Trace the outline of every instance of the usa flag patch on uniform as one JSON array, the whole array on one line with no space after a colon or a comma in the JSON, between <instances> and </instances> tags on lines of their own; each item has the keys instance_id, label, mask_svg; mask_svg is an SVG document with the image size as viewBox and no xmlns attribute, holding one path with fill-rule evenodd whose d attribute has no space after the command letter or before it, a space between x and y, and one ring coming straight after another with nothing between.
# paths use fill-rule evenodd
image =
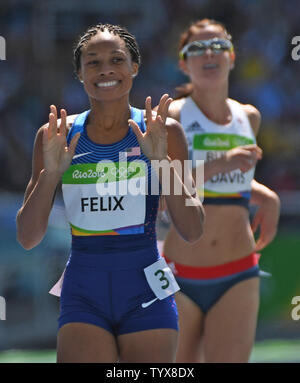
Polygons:
<instances>
[{"instance_id":1,"label":"usa flag patch on uniform","mask_svg":"<svg viewBox=\"0 0 300 383\"><path fill-rule=\"evenodd\" d=\"M125 149L125 154L127 157L132 156L139 156L141 153L139 145L138 147L134 147Z\"/></svg>"}]
</instances>

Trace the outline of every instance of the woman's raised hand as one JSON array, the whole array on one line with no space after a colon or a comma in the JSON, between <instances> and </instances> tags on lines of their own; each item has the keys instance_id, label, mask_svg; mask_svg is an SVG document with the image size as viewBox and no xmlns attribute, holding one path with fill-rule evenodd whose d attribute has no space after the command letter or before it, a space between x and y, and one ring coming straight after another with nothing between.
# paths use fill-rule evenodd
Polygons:
<instances>
[{"instance_id":1,"label":"woman's raised hand","mask_svg":"<svg viewBox=\"0 0 300 383\"><path fill-rule=\"evenodd\" d=\"M72 139L68 147L66 139L67 131L67 114L65 110L61 108L60 114L61 120L58 128L57 114L57 110L55 106L51 104L50 108L49 121L48 127L44 127L43 136L43 154L44 168L46 172L61 176L67 169L70 166L80 134L78 132Z\"/></svg>"},{"instance_id":2,"label":"woman's raised hand","mask_svg":"<svg viewBox=\"0 0 300 383\"><path fill-rule=\"evenodd\" d=\"M152 112L151 100L151 96L147 97L145 103L146 115L146 119L147 129L145 133L142 133L137 123L130 119L128 121L133 130L136 135L138 141L142 151L150 160L161 160L167 158L168 153L167 136L166 121L169 107L172 101L168 94L164 94L161 98L156 112Z\"/></svg>"},{"instance_id":3,"label":"woman's raised hand","mask_svg":"<svg viewBox=\"0 0 300 383\"><path fill-rule=\"evenodd\" d=\"M241 146L234 148L225 153L225 158L227 167L226 168L226 172L231 171L239 168L242 172L246 172L256 165L257 161L262 158L262 150L257 145L253 144L254 145L249 145Z\"/></svg>"}]
</instances>

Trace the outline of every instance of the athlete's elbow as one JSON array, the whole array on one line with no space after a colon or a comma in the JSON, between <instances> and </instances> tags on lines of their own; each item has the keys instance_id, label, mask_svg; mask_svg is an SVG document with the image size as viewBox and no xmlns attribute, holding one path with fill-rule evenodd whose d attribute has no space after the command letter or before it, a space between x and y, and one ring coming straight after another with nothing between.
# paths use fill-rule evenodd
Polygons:
<instances>
[{"instance_id":1,"label":"athlete's elbow","mask_svg":"<svg viewBox=\"0 0 300 383\"><path fill-rule=\"evenodd\" d=\"M201 237L203 233L203 228L200 226L194 230L188 231L190 232L186 235L185 236L184 240L189 243L194 243L198 241Z\"/></svg>"},{"instance_id":2,"label":"athlete's elbow","mask_svg":"<svg viewBox=\"0 0 300 383\"><path fill-rule=\"evenodd\" d=\"M26 250L30 250L39 244L41 240L40 236L37 232L34 234L30 225L24 225L24 221L23 224L20 218L20 214L17 217L17 227L16 238L19 244Z\"/></svg>"},{"instance_id":3,"label":"athlete's elbow","mask_svg":"<svg viewBox=\"0 0 300 383\"><path fill-rule=\"evenodd\" d=\"M30 250L36 246L34 242L26 240L23 240L25 239L19 237L18 235L17 238L17 239L20 245L26 250Z\"/></svg>"},{"instance_id":4,"label":"athlete's elbow","mask_svg":"<svg viewBox=\"0 0 300 383\"><path fill-rule=\"evenodd\" d=\"M198 223L197 221L197 225L193 226L194 225L187 225L184 231L183 229L180 234L184 241L188 242L189 243L194 243L198 241L201 237L203 233L203 225Z\"/></svg>"},{"instance_id":5,"label":"athlete's elbow","mask_svg":"<svg viewBox=\"0 0 300 383\"><path fill-rule=\"evenodd\" d=\"M198 211L197 217L194 223L190 225L188 225L189 229L187 234L185 236L185 241L189 243L193 243L198 241L201 237L203 234L203 230L205 217L203 208Z\"/></svg>"},{"instance_id":6,"label":"athlete's elbow","mask_svg":"<svg viewBox=\"0 0 300 383\"><path fill-rule=\"evenodd\" d=\"M30 236L23 233L19 230L17 230L17 240L22 247L26 250L30 250L36 246L41 242L35 238L33 238Z\"/></svg>"}]
</instances>

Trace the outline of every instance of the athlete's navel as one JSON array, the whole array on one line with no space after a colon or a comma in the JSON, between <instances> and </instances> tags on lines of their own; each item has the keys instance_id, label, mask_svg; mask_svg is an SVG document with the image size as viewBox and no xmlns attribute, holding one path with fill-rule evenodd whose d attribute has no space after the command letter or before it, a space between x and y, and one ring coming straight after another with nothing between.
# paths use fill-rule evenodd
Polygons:
<instances>
[{"instance_id":1,"label":"athlete's navel","mask_svg":"<svg viewBox=\"0 0 300 383\"><path fill-rule=\"evenodd\" d=\"M215 239L211 241L211 246L214 247L217 245L217 240Z\"/></svg>"}]
</instances>

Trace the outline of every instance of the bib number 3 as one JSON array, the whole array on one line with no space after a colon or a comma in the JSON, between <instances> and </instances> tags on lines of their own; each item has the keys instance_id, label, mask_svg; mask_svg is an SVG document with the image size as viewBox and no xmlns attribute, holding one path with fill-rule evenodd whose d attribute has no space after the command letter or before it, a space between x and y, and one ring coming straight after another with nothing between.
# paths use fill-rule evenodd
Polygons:
<instances>
[{"instance_id":1,"label":"bib number 3","mask_svg":"<svg viewBox=\"0 0 300 383\"><path fill-rule=\"evenodd\" d=\"M157 261L144 269L145 275L149 285L152 290L157 298L161 300L171 295L180 290L180 289L171 271L164 258L162 258Z\"/></svg>"},{"instance_id":2,"label":"bib number 3","mask_svg":"<svg viewBox=\"0 0 300 383\"><path fill-rule=\"evenodd\" d=\"M160 286L162 289L166 289L170 285L169 281L165 276L165 275L164 271L159 269L160 270L157 270L154 274L156 277L160 272L161 274L161 278L160 276L159 281L163 282L164 280L165 282L165 284Z\"/></svg>"}]
</instances>

